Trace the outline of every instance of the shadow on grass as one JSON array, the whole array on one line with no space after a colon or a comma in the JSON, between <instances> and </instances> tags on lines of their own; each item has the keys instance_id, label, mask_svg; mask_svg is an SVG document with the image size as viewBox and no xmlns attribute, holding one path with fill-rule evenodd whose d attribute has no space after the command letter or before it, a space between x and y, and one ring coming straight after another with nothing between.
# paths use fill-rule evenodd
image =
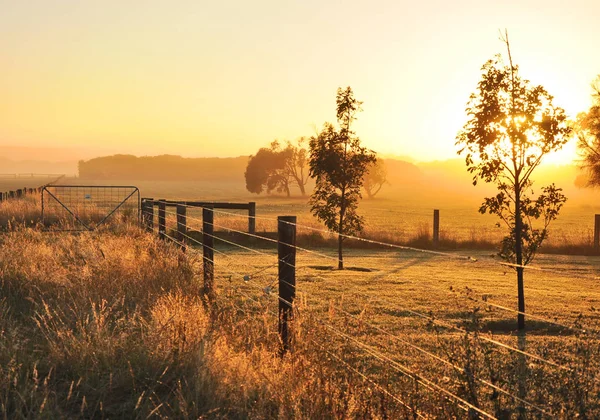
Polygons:
<instances>
[{"instance_id":1,"label":"shadow on grass","mask_svg":"<svg viewBox=\"0 0 600 420\"><path fill-rule=\"evenodd\" d=\"M314 266L307 266L310 268L315 270L324 271L349 271L366 272L370 272L381 271L377 269L376 269L361 267L346 267L342 270L338 270L337 267L331 266L312 265Z\"/></svg>"},{"instance_id":2,"label":"shadow on grass","mask_svg":"<svg viewBox=\"0 0 600 420\"><path fill-rule=\"evenodd\" d=\"M525 327L525 332L530 335L571 336L576 335L576 331L572 329L546 321L536 320L526 320ZM515 335L519 333L517 326L517 318L513 319L506 319L498 320L482 321L481 328L483 332L498 334L504 334Z\"/></svg>"}]
</instances>

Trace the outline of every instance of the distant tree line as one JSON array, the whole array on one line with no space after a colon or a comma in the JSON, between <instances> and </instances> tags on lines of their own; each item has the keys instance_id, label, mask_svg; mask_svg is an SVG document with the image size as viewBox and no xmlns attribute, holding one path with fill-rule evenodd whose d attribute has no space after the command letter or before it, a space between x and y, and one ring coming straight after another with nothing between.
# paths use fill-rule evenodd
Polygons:
<instances>
[{"instance_id":1,"label":"distant tree line","mask_svg":"<svg viewBox=\"0 0 600 420\"><path fill-rule=\"evenodd\" d=\"M306 139L302 137L294 143L287 141L284 147L277 139L267 147L260 148L257 153L249 158L245 173L246 188L249 192L258 194L276 192L291 196L291 187L296 186L302 196L306 196L306 188L309 178L314 179L315 185L309 201L312 214L332 232L338 234L338 269L343 269L343 242L348 235L355 235L362 231L364 220L357 212L359 202L362 197L362 189L370 199L375 197L387 182L387 172L383 160L377 158L376 153L362 146L359 138L351 127L358 112L362 111L362 102L356 99L351 87L337 89L336 104L337 127L331 123L325 123L322 130L308 140L308 151L305 147Z\"/></svg>"},{"instance_id":2,"label":"distant tree line","mask_svg":"<svg viewBox=\"0 0 600 420\"><path fill-rule=\"evenodd\" d=\"M273 191L284 193L289 197L291 194L291 190L292 185L297 186L302 196L306 195L305 187L308 181L307 158L307 150L303 147L305 139L301 138L294 144L287 140L285 148L276 140L272 142L269 148L261 148L255 155L251 156L248 162L245 173L246 187L249 192L259 194L265 191L270 194Z\"/></svg>"},{"instance_id":3,"label":"distant tree line","mask_svg":"<svg viewBox=\"0 0 600 420\"><path fill-rule=\"evenodd\" d=\"M310 178L314 178L309 171L309 155L314 149L307 150L304 146L307 142L306 138L301 137L294 143L286 141L284 148L278 140L273 141L269 147L260 148L255 155L250 156L244 175L247 189L250 193L260 194L264 192L268 194L275 192L284 194L289 198L292 194L293 188L297 188L301 196L306 196L306 186ZM374 162L369 162L366 170L362 175L362 187L368 198L372 199L378 194L384 185L388 184L387 177L387 170L383 159L378 159Z\"/></svg>"},{"instance_id":4,"label":"distant tree line","mask_svg":"<svg viewBox=\"0 0 600 420\"><path fill-rule=\"evenodd\" d=\"M130 179L134 180L171 181L218 180L239 180L249 158L243 156L235 158L186 158L174 155L149 156L139 157L131 155L114 155L91 159L86 161L79 161L78 166L80 178L89 179Z\"/></svg>"}]
</instances>

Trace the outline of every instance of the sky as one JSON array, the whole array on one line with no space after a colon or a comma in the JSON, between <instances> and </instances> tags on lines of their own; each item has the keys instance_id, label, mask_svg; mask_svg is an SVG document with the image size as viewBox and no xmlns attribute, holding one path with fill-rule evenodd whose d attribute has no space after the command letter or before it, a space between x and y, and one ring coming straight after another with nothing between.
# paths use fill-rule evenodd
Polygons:
<instances>
[{"instance_id":1,"label":"sky","mask_svg":"<svg viewBox=\"0 0 600 420\"><path fill-rule=\"evenodd\" d=\"M571 117L590 107L591 82L600 71L600 55L598 51L600 4L598 0L410 1L255 0L251 1L160 0L0 0L0 146L19 146L85 150L97 154L130 153L138 155L175 154L186 156L248 156L275 139L285 140L314 135L326 121L335 121L335 94L338 87L352 86L357 98L365 103L354 128L364 145L382 154L408 156L420 162L456 158L455 135L466 121L465 106L480 77L483 63L498 53L506 53L498 31L508 29L513 58L524 77L544 86ZM567 163L574 157L574 143L550 160Z\"/></svg>"}]
</instances>

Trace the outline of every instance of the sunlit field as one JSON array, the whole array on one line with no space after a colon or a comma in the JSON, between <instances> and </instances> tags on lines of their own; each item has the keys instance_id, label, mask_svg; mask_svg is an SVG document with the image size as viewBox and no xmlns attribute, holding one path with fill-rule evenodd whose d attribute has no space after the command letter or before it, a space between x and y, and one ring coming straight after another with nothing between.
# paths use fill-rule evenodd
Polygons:
<instances>
[{"instance_id":1,"label":"sunlit field","mask_svg":"<svg viewBox=\"0 0 600 420\"><path fill-rule=\"evenodd\" d=\"M427 190L402 186L386 186L375 199L363 199L359 206L359 213L365 217L365 229L362 236L386 242L407 243L426 245L432 234L433 210L440 209L440 236L442 248L484 248L493 250L505 234L505 230L496 226L498 219L492 216L479 214L478 209L488 189L481 192L466 190L467 186L455 192L452 188ZM311 214L307 197L294 196L290 198L285 197L249 194L244 188L243 182L178 182L116 181L110 180L111 185L134 185L140 188L141 196L157 199L238 202L257 202L257 231L272 232L276 230L276 217L282 215L294 215L298 217L298 224L318 229L325 229ZM556 253L592 253L594 213L600 213L600 195L594 190L575 190L556 221L551 225L545 251ZM247 224L243 218L230 215L226 212L216 213L219 223L242 231ZM62 183L102 185L107 181L92 181L66 178ZM201 211L189 209L191 217L201 218ZM310 233L312 230L299 228L299 233Z\"/></svg>"},{"instance_id":2,"label":"sunlit field","mask_svg":"<svg viewBox=\"0 0 600 420\"><path fill-rule=\"evenodd\" d=\"M202 298L202 254L190 239L187 252L132 225L115 221L108 229L87 233L44 232L14 224L0 238L0 315L0 412L5 418L56 417L154 418L468 418L480 410L499 418L514 418L523 409L529 418L597 417L600 413L599 386L599 316L600 294L597 290L598 257L542 255L536 263L549 271L526 270L527 335L516 336L516 300L514 272L491 259L489 251L459 250L439 255L411 250L347 249L345 271L331 270L337 264L334 250L326 246L298 248L296 262L296 308L291 351L281 358L277 327L277 244L257 238L250 250L216 241L215 272L217 298L211 310ZM24 205L35 208L36 200L0 204L3 214L22 213Z\"/></svg>"}]
</instances>

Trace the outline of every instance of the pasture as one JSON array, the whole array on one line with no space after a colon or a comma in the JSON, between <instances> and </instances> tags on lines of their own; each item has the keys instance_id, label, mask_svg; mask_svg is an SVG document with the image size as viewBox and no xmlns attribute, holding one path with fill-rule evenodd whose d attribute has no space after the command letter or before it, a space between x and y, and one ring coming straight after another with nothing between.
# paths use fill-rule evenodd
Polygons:
<instances>
[{"instance_id":1,"label":"pasture","mask_svg":"<svg viewBox=\"0 0 600 420\"><path fill-rule=\"evenodd\" d=\"M440 234L442 243L447 248L485 248L493 251L505 233L504 227L496 228L497 218L480 214L478 210L484 196L494 192L485 186L473 188L468 181L462 184L434 185L393 185L384 187L381 194L374 199L362 199L358 212L365 217L365 237L377 239L385 242L427 244L426 238L431 236L433 209L440 209ZM240 202L256 201L257 205L257 231L275 232L275 223L260 217L266 217L272 219L279 215L297 215L299 224L317 228L324 228L310 213L308 197L294 196L290 198L275 196L251 194L244 190L243 179L238 182L186 182L111 180L114 185L136 185L140 190L142 197L151 197L156 199L183 200L187 199ZM572 187L564 191L569 198L557 220L551 224L549 236L541 252L592 254L594 214L600 213L600 192L593 190L583 190ZM101 185L107 182L102 180L95 181L65 178L61 184L80 184ZM245 222L222 213L219 218L235 228L243 228Z\"/></svg>"},{"instance_id":2,"label":"pasture","mask_svg":"<svg viewBox=\"0 0 600 420\"><path fill-rule=\"evenodd\" d=\"M298 215L299 246L296 258L296 296L292 351L280 359L277 326L277 244L264 239L246 237L247 215L215 211L215 229L231 243L215 241L215 278L218 298L211 309L202 298L202 250L190 237L188 252L126 223L116 223L102 231L76 234L40 232L34 223L40 204L30 199L0 204L2 218L17 221L0 237L1 311L1 346L0 411L4 417L255 418L557 418L600 416L600 349L598 256L540 254L533 265L545 270L526 269L527 330L525 335L516 333L516 281L514 272L494 258L493 243L501 236L493 227L494 220L480 215L460 200L454 203L443 197L408 201L398 191L360 204L368 226L365 237L401 244L429 234L433 202L442 200L442 234L447 238L440 253L414 249L352 246L345 251L346 271L333 270L337 255L324 234L310 240L311 229L322 229L310 214L305 198L254 197L232 188L226 196L221 185L155 183L139 186L144 197L257 202L257 233L276 231L276 215ZM576 234L573 224L589 230L581 221L590 208L574 206L555 226L552 234L579 244L588 240ZM187 223L189 230L201 230L201 212L189 209ZM175 214L167 214L167 228L175 229ZM448 247L450 236L461 246Z\"/></svg>"}]
</instances>

